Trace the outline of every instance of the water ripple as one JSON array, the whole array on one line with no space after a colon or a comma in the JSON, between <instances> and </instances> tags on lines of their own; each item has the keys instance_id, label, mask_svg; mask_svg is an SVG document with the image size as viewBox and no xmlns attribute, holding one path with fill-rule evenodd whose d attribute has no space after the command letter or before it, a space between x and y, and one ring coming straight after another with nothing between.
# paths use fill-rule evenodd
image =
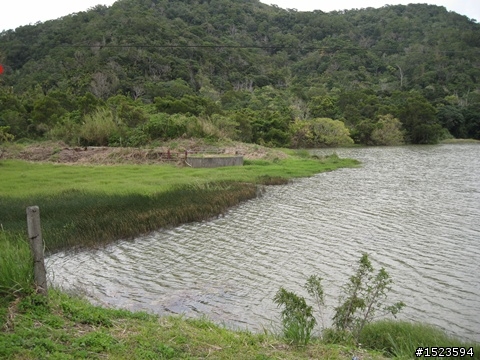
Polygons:
<instances>
[{"instance_id":1,"label":"water ripple","mask_svg":"<svg viewBox=\"0 0 480 360\"><path fill-rule=\"evenodd\" d=\"M243 203L224 216L209 222L195 223L157 232L133 241L122 241L103 250L51 256L48 260L51 281L60 286L71 287L86 293L100 304L152 311L159 314L185 314L189 316L207 316L227 326L260 330L278 321L278 310L271 300L280 286L305 294L302 286L308 276L315 273L323 276L329 309L326 316L331 316L342 285L352 273L362 252L368 252L377 267L385 267L394 279L392 295L394 301L403 300L408 306L400 317L414 321L422 321L439 326L452 334L480 341L480 249L477 244L480 236L480 145L445 145L440 146L352 149L336 149L338 155L360 159L364 165L358 169L344 169L298 180L286 186L270 187L263 197Z\"/></svg>"}]
</instances>

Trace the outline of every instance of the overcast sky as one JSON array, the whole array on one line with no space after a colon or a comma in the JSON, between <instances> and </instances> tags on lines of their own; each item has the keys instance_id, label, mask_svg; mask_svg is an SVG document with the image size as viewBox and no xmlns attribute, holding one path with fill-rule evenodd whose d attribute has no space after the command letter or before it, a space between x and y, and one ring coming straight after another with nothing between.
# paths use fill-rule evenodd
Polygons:
<instances>
[{"instance_id":1,"label":"overcast sky","mask_svg":"<svg viewBox=\"0 0 480 360\"><path fill-rule=\"evenodd\" d=\"M34 24L39 21L44 21L58 18L73 13L86 10L98 4L111 5L116 0L8 0L2 2L3 4L0 10L0 31L15 28L23 25ZM413 1L394 0L390 2L386 2L381 0L313 0L260 0L268 4L275 4L283 8L294 8L301 11L321 10L327 12L335 10L354 9L352 8L380 7L386 4L407 4ZM449 10L465 15L480 22L480 0L447 0L425 1L420 1L417 2L444 6Z\"/></svg>"}]
</instances>

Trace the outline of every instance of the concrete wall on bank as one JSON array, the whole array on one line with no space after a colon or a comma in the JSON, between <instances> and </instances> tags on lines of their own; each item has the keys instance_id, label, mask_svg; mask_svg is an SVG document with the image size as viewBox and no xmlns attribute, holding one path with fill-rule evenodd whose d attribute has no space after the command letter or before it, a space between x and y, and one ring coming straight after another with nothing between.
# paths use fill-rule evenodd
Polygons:
<instances>
[{"instance_id":1,"label":"concrete wall on bank","mask_svg":"<svg viewBox=\"0 0 480 360\"><path fill-rule=\"evenodd\" d=\"M187 165L188 165L194 168L209 168L229 166L243 166L243 156L234 156L230 157L188 157L186 161Z\"/></svg>"}]
</instances>

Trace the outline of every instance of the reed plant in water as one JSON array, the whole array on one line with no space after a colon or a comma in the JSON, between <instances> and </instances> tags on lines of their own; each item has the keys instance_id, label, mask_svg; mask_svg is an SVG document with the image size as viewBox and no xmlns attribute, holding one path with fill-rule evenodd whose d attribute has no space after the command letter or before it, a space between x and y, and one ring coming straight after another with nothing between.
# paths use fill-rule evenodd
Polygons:
<instances>
[{"instance_id":1,"label":"reed plant in water","mask_svg":"<svg viewBox=\"0 0 480 360\"><path fill-rule=\"evenodd\" d=\"M54 252L62 249L100 246L115 240L129 238L164 227L174 226L184 223L205 220L226 212L228 208L256 196L255 184L226 182L219 182L196 185L180 185L163 192L148 194L128 194L116 195L99 192L92 192L77 190L69 190L46 196L42 195L27 199L17 199L5 198L0 213L4 228L11 232L25 234L25 208L32 204L41 206L43 235L47 252Z\"/></svg>"}]
</instances>

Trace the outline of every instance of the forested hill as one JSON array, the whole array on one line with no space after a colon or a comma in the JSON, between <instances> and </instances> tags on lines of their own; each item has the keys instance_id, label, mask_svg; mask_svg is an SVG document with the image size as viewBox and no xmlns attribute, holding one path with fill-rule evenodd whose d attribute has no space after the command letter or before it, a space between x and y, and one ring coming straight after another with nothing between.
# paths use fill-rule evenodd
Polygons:
<instances>
[{"instance_id":1,"label":"forested hill","mask_svg":"<svg viewBox=\"0 0 480 360\"><path fill-rule=\"evenodd\" d=\"M399 143L403 140L415 143L432 143L447 136L480 138L480 24L442 7L423 4L402 5L327 13L286 10L252 0L119 0L110 7L100 6L59 19L2 32L0 36L0 62L6 70L0 77L0 138L47 137L85 144L140 145L156 140L185 135L190 136L225 137L270 145L311 146L338 145L349 135L357 142L369 144ZM104 126L104 137L95 137L99 126Z\"/></svg>"}]
</instances>

